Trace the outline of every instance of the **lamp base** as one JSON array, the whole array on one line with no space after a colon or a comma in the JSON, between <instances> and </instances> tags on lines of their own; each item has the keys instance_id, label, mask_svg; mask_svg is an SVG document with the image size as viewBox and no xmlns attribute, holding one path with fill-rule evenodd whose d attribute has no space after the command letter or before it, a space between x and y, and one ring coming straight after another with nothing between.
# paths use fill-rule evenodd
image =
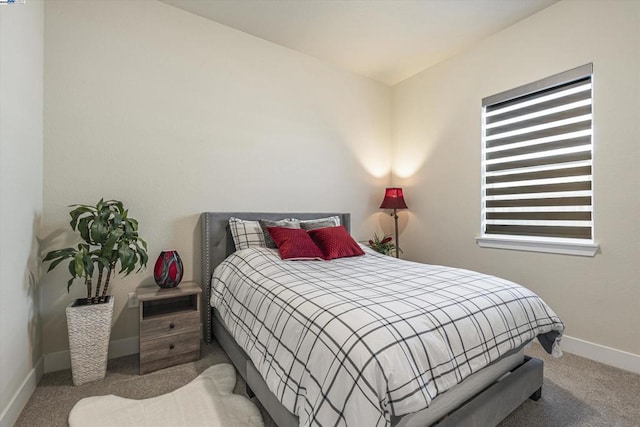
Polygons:
<instances>
[{"instance_id":1,"label":"lamp base","mask_svg":"<svg viewBox=\"0 0 640 427\"><path fill-rule=\"evenodd\" d=\"M395 227L395 254L396 258L399 258L399 245L398 224L398 220L397 209L394 209L392 215L394 219Z\"/></svg>"}]
</instances>

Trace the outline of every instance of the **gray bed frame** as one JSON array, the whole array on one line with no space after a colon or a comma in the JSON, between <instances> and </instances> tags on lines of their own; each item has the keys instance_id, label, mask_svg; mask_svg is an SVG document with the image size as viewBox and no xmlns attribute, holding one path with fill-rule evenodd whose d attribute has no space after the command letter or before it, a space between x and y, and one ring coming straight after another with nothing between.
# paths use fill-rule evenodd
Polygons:
<instances>
[{"instance_id":1,"label":"gray bed frame","mask_svg":"<svg viewBox=\"0 0 640 427\"><path fill-rule=\"evenodd\" d=\"M204 340L209 344L215 338L229 356L237 370L246 382L249 395L255 395L279 427L293 427L299 425L297 417L286 409L269 389L252 362L226 329L216 310L210 306L210 287L212 273L216 266L235 250L228 223L229 218L233 216L247 220L268 219L276 220L293 217L301 219L311 219L336 215L340 217L341 223L350 231L350 213L271 213L249 212L206 212L201 214L202 254L201 275L203 289L202 308ZM515 368L506 372L496 381L489 384L481 391L435 423L424 421L422 411L392 420L393 425L401 426L406 425L417 426L436 425L440 427L450 427L471 426L478 427L495 426L515 409L528 399L538 400L541 396L543 377L543 363L540 359L525 357L524 362Z\"/></svg>"}]
</instances>

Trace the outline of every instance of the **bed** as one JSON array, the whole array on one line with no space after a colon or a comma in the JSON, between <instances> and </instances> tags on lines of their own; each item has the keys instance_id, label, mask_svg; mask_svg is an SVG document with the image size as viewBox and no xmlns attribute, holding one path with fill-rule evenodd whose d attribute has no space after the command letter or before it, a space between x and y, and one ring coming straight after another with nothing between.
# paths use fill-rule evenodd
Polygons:
<instances>
[{"instance_id":1,"label":"bed","mask_svg":"<svg viewBox=\"0 0 640 427\"><path fill-rule=\"evenodd\" d=\"M271 375L264 369L264 359L258 360L253 349L248 349L245 339L238 339L244 343L244 348L237 342L238 326L232 324L231 310L220 307L224 314L211 305L211 281L213 270L225 260L225 266L237 257L242 264L249 256L264 262L276 262L275 257L267 250L243 250L236 253L229 226L229 218L234 217L250 220L265 219L278 220L292 217L304 220L337 215L346 229L350 231L350 215L346 213L312 213L206 212L201 215L202 236L203 324L205 341L217 340L228 355L250 390L260 401L278 426L284 427L301 425L363 425L424 426L428 425L455 426L473 425L478 426L496 425L512 411L529 398L536 400L541 396L543 373L542 361L524 356L523 348L533 337L524 339L508 351L500 351L489 358L482 369L469 369L463 373L458 368L448 377L453 377L457 384L443 388L445 392L429 391L430 383L418 388L426 403L420 408L407 413L399 399L394 399L378 414L366 408L369 390L362 391L362 386L351 386L348 377L335 375L335 379L349 390L348 396L354 403L338 409L336 404L342 397L333 398L328 392L320 397L330 402L323 406L336 413L329 416L314 412L316 406L297 402L313 392L310 383L290 385L276 384L281 373L274 369ZM550 350L562 331L562 323L553 315L553 321L541 342ZM356 369L354 382L362 381L372 388L388 387L389 383L381 384L376 377L361 379L367 376ZM303 269L299 274L316 274L323 261L317 261L308 268L316 269L311 273L304 271L305 263L291 263ZM399 378L409 369L398 370L394 359L390 364L394 366L392 375ZM435 274L458 274L464 270L445 269ZM416 387L403 391L411 402ZM375 263L377 254L368 253L363 258ZM353 260L346 260L341 264L352 269ZM279 361L271 359L271 367L280 365ZM300 418L287 408L296 408ZM288 368L294 370L295 359ZM394 388L392 392L402 392L401 388ZM342 387L333 387L342 393ZM437 375L438 379L448 375ZM387 390L390 397L395 395ZM409 384L398 379L404 385Z\"/></svg>"}]
</instances>

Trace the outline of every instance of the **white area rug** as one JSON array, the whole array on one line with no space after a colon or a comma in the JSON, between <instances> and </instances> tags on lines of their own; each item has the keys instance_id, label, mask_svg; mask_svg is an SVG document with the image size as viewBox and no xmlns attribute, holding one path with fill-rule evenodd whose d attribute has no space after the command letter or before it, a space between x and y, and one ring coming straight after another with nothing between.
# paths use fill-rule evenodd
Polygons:
<instances>
[{"instance_id":1,"label":"white area rug","mask_svg":"<svg viewBox=\"0 0 640 427\"><path fill-rule=\"evenodd\" d=\"M84 398L75 405L69 416L69 427L125 427L129 426L182 427L212 426L217 427L263 427L263 421L258 408L247 398L232 393L236 380L235 368L229 364L218 364L210 367L188 384L170 393L152 398L139 400L129 399L111 395Z\"/></svg>"}]
</instances>

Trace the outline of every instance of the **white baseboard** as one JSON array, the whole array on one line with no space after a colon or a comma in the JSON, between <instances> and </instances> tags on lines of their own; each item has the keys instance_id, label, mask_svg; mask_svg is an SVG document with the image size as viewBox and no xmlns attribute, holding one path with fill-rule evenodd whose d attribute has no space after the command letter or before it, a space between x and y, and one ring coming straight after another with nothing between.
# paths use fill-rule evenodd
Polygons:
<instances>
[{"instance_id":1,"label":"white baseboard","mask_svg":"<svg viewBox=\"0 0 640 427\"><path fill-rule=\"evenodd\" d=\"M0 415L0 427L12 427L15 423L37 386L44 373L54 372L59 370L70 369L71 366L69 350L46 354L40 358L33 369L29 373L6 407ZM109 348L108 358L111 359L137 353L139 352L138 341L138 336L124 339L111 341Z\"/></svg>"},{"instance_id":2,"label":"white baseboard","mask_svg":"<svg viewBox=\"0 0 640 427\"><path fill-rule=\"evenodd\" d=\"M635 373L640 374L640 355L635 354L597 344L565 335L562 338L560 348L564 351L611 366Z\"/></svg>"},{"instance_id":3,"label":"white baseboard","mask_svg":"<svg viewBox=\"0 0 640 427\"><path fill-rule=\"evenodd\" d=\"M108 358L112 359L138 353L139 351L138 336L117 340L110 341L109 347ZM69 350L64 350L64 351L49 353L44 355L44 373L54 372L71 368L71 363Z\"/></svg>"},{"instance_id":4,"label":"white baseboard","mask_svg":"<svg viewBox=\"0 0 640 427\"><path fill-rule=\"evenodd\" d=\"M38 361L33 369L29 373L19 388L12 397L7 406L0 415L0 427L11 427L14 425L23 409L26 405L29 399L35 390L38 383L42 377L44 372L44 357L41 357Z\"/></svg>"},{"instance_id":5,"label":"white baseboard","mask_svg":"<svg viewBox=\"0 0 640 427\"><path fill-rule=\"evenodd\" d=\"M640 374L640 355L635 354L612 348L565 335L563 335L561 343L561 350L621 369ZM110 342L108 358L111 359L139 353L138 341L138 337L131 337ZM64 351L44 354L44 373L52 372L71 368L69 350Z\"/></svg>"}]
</instances>

